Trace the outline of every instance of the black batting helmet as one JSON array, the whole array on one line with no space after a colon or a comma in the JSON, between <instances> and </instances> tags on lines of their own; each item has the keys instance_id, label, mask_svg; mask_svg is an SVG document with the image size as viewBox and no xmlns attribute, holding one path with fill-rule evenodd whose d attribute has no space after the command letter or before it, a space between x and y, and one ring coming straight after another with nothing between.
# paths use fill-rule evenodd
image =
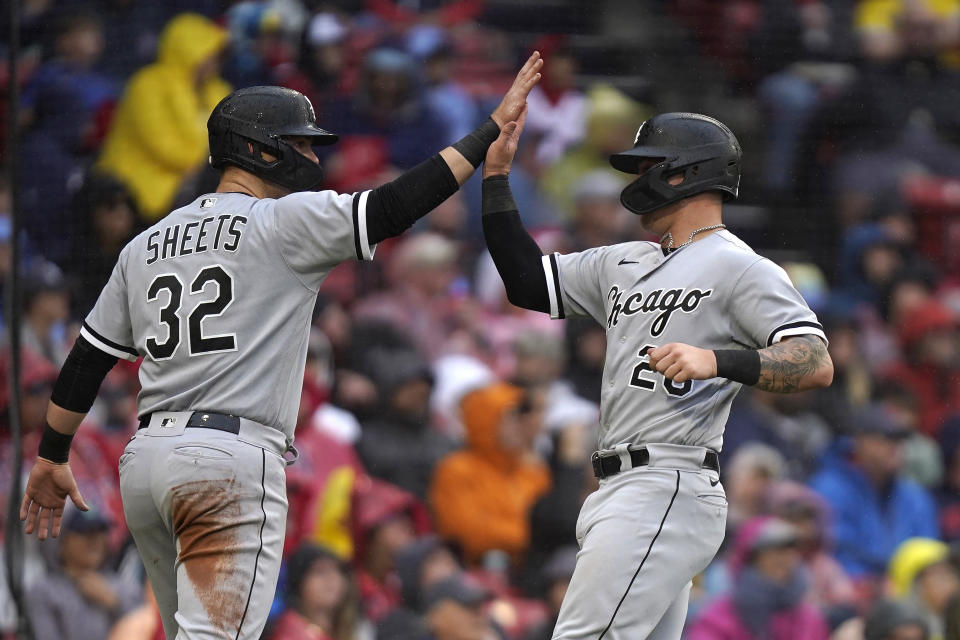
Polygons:
<instances>
[{"instance_id":1,"label":"black batting helmet","mask_svg":"<svg viewBox=\"0 0 960 640\"><path fill-rule=\"evenodd\" d=\"M271 182L295 191L319 189L323 176L322 168L308 159L283 140L283 136L306 136L312 138L315 145L329 145L337 141L338 136L317 127L314 110L308 98L299 92L287 88L271 86L255 86L235 91L219 102L212 112L207 124L209 136L210 164L221 170L227 164L237 166ZM274 156L276 160L268 162L261 155L262 151Z\"/></svg>"},{"instance_id":2,"label":"black batting helmet","mask_svg":"<svg viewBox=\"0 0 960 640\"><path fill-rule=\"evenodd\" d=\"M737 198L741 173L741 148L735 136L727 126L713 118L699 114L678 112L657 115L643 123L637 131L633 149L610 156L610 163L616 170L637 174L640 160L651 159L659 161L624 189L620 197L621 203L632 212L639 214L649 213L663 206L702 192L713 190L721 191L726 199ZM668 178L681 172L685 179L678 185L669 185Z\"/></svg>"}]
</instances>

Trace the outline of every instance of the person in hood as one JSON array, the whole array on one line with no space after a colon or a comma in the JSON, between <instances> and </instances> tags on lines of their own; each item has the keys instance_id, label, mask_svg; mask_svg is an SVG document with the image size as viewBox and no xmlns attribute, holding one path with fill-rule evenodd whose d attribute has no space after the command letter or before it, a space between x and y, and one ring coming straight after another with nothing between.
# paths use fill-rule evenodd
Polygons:
<instances>
[{"instance_id":1,"label":"person in hood","mask_svg":"<svg viewBox=\"0 0 960 640\"><path fill-rule=\"evenodd\" d=\"M882 379L895 381L913 393L919 404L921 430L928 435L936 437L948 415L960 409L960 368L957 364L960 353L960 319L954 311L938 300L931 298L904 315L897 327L898 338L904 354L904 360L889 367L882 374Z\"/></svg>"},{"instance_id":2,"label":"person in hood","mask_svg":"<svg viewBox=\"0 0 960 640\"><path fill-rule=\"evenodd\" d=\"M887 573L888 584L892 595L908 603L922 615L930 632L930 640L944 640L944 616L951 599L960 592L960 576L950 560L950 550L947 544L935 539L918 537L909 539L900 544L890 560Z\"/></svg>"},{"instance_id":3,"label":"person in hood","mask_svg":"<svg viewBox=\"0 0 960 640\"><path fill-rule=\"evenodd\" d=\"M182 182L203 167L208 155L207 118L215 105L230 92L230 87L220 76L220 57L227 41L227 32L199 14L183 13L171 20L161 34L156 62L138 71L130 80L116 112L113 124L104 143L98 166L121 179L130 189L142 214L151 222L167 213Z\"/></svg>"},{"instance_id":4,"label":"person in hood","mask_svg":"<svg viewBox=\"0 0 960 640\"><path fill-rule=\"evenodd\" d=\"M706 608L693 622L687 640L827 640L829 633L825 620L816 608L805 600L808 583L798 548L799 538L795 527L782 520L764 516L749 521L742 526L735 538L731 567L735 577L733 593L717 600Z\"/></svg>"},{"instance_id":5,"label":"person in hood","mask_svg":"<svg viewBox=\"0 0 960 640\"><path fill-rule=\"evenodd\" d=\"M533 444L542 422L542 411L521 388L503 383L496 383L466 395L461 404L467 447L440 461L435 470L429 492L429 503L433 510L437 533L462 547L468 565L478 566L487 552L497 550L507 552L516 563L520 561L529 544L529 515L534 504L551 486L549 468L532 454Z\"/></svg>"}]
</instances>

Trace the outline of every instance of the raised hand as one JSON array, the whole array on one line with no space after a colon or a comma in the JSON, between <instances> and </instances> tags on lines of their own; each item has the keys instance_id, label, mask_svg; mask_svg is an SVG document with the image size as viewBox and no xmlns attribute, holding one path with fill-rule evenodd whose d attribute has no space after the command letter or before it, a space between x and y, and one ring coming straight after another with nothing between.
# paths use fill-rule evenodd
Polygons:
<instances>
[{"instance_id":1,"label":"raised hand","mask_svg":"<svg viewBox=\"0 0 960 640\"><path fill-rule=\"evenodd\" d=\"M87 512L88 508L80 493L69 464L57 464L41 458L36 461L30 473L20 511L20 520L26 521L25 533L31 535L36 528L38 540L45 540L52 525L52 537L56 537L60 534L61 523L65 501L68 495L79 509Z\"/></svg>"},{"instance_id":2,"label":"raised hand","mask_svg":"<svg viewBox=\"0 0 960 640\"><path fill-rule=\"evenodd\" d=\"M517 120L508 122L502 126L500 134L496 141L488 148L483 168L483 178L495 175L504 175L509 174L512 162L518 146L519 138L523 128L527 112L526 105L521 110Z\"/></svg>"},{"instance_id":3,"label":"raised hand","mask_svg":"<svg viewBox=\"0 0 960 640\"><path fill-rule=\"evenodd\" d=\"M526 104L526 99L530 91L539 81L541 77L539 70L542 66L543 62L538 51L534 51L518 73L512 85L505 95L501 102L491 115L491 117L501 129L509 122L518 119Z\"/></svg>"}]
</instances>

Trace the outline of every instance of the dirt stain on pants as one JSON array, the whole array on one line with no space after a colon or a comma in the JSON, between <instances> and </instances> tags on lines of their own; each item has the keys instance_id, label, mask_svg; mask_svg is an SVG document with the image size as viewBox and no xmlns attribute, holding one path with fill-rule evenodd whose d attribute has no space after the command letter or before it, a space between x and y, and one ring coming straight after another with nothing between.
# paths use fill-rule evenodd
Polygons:
<instances>
[{"instance_id":1,"label":"dirt stain on pants","mask_svg":"<svg viewBox=\"0 0 960 640\"><path fill-rule=\"evenodd\" d=\"M172 489L171 513L175 536L179 543L178 561L184 568L198 600L203 607L212 626L230 639L235 636L244 613L254 575L258 536L243 536L243 526L249 526L252 532L259 523L257 512L243 515L235 479L194 481L181 484Z\"/></svg>"}]
</instances>

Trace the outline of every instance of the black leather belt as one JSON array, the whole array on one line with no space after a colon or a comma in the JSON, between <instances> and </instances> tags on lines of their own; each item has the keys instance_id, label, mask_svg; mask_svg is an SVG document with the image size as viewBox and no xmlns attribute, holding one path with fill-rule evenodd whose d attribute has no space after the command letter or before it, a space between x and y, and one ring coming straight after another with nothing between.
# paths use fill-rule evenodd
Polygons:
<instances>
[{"instance_id":1,"label":"black leather belt","mask_svg":"<svg viewBox=\"0 0 960 640\"><path fill-rule=\"evenodd\" d=\"M616 474L621 471L621 460L618 454L613 452L602 455L597 450L592 457L592 464L595 477L602 479ZM644 466L649 464L649 452L645 447L629 450L632 467ZM708 449L700 468L713 470L719 473L719 460L717 452Z\"/></svg>"},{"instance_id":2,"label":"black leather belt","mask_svg":"<svg viewBox=\"0 0 960 640\"><path fill-rule=\"evenodd\" d=\"M235 434L239 434L240 428L240 418L236 416L209 412L196 411L191 414L187 421L186 428L206 428L218 430ZM139 420L139 430L149 426L152 414L148 414Z\"/></svg>"}]
</instances>

